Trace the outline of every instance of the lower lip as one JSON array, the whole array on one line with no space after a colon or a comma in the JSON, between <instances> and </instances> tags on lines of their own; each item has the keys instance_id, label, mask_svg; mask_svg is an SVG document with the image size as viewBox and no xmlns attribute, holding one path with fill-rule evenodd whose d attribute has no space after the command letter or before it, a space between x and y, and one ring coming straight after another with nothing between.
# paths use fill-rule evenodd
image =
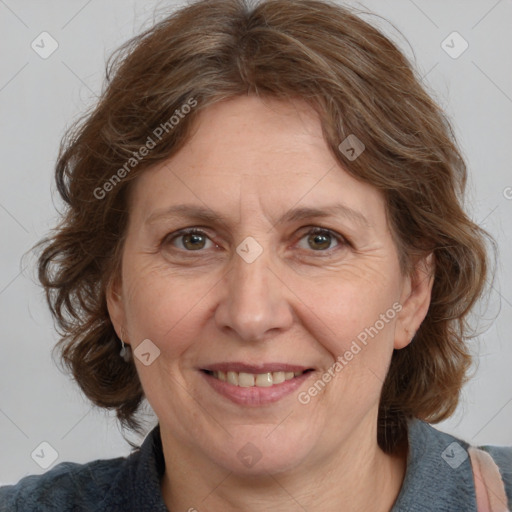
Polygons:
<instances>
[{"instance_id":1,"label":"lower lip","mask_svg":"<svg viewBox=\"0 0 512 512\"><path fill-rule=\"evenodd\" d=\"M202 371L200 372L208 383L216 392L237 404L249 406L260 406L276 402L297 390L302 384L314 372L307 372L284 382L267 387L260 387L256 386L250 387L240 387L218 379Z\"/></svg>"}]
</instances>

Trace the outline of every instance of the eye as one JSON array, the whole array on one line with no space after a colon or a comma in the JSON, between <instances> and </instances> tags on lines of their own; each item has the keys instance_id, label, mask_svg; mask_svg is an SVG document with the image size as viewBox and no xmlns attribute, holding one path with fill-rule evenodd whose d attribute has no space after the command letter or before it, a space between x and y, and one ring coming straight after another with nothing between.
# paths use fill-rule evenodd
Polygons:
<instances>
[{"instance_id":1,"label":"eye","mask_svg":"<svg viewBox=\"0 0 512 512\"><path fill-rule=\"evenodd\" d=\"M346 241L342 236L335 233L328 229L316 227L307 232L301 239L306 241L307 247L302 246L301 248L310 249L319 252L329 252L329 250L341 245L346 245ZM336 245L332 246L333 242Z\"/></svg>"},{"instance_id":2,"label":"eye","mask_svg":"<svg viewBox=\"0 0 512 512\"><path fill-rule=\"evenodd\" d=\"M188 251L197 251L210 248L215 245L209 238L207 234L200 230L195 228L191 229L185 229L180 231L172 237L164 239L164 242L172 245L180 249L184 249ZM207 246L208 242L212 245Z\"/></svg>"},{"instance_id":3,"label":"eye","mask_svg":"<svg viewBox=\"0 0 512 512\"><path fill-rule=\"evenodd\" d=\"M179 231L164 238L163 244L168 244L187 252L200 251L204 249L210 249L217 246L204 231L196 228L187 228ZM299 243L299 247L303 249L312 249L316 252L322 252L327 253L339 246L344 246L348 245L348 241L342 236L326 228L315 227L302 236ZM305 247L303 240L307 244Z\"/></svg>"}]
</instances>

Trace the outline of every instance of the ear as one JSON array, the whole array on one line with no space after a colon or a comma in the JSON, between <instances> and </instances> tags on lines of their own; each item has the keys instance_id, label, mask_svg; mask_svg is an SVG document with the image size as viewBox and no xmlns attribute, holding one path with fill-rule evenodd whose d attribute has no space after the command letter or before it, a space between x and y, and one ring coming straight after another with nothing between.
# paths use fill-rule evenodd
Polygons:
<instances>
[{"instance_id":1,"label":"ear","mask_svg":"<svg viewBox=\"0 0 512 512\"><path fill-rule=\"evenodd\" d=\"M122 292L121 281L119 277L114 277L109 282L106 289L106 297L107 307L111 321L118 337L127 344L125 332L126 319L122 297Z\"/></svg>"},{"instance_id":2,"label":"ear","mask_svg":"<svg viewBox=\"0 0 512 512\"><path fill-rule=\"evenodd\" d=\"M412 271L406 278L400 301L402 308L398 315L395 330L395 337L394 348L399 349L403 348L409 344L423 321L428 311L430 305L432 288L434 280L434 272L435 264L433 252L416 262Z\"/></svg>"}]
</instances>

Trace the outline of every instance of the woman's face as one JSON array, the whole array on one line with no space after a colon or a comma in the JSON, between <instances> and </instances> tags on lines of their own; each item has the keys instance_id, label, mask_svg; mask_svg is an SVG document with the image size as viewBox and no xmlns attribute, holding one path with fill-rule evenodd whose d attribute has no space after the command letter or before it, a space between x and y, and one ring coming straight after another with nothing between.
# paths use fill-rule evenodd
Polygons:
<instances>
[{"instance_id":1,"label":"woman's face","mask_svg":"<svg viewBox=\"0 0 512 512\"><path fill-rule=\"evenodd\" d=\"M164 442L185 448L191 457L213 463L234 472L255 474L313 467L375 439L379 397L394 348L405 347L425 316L428 306L430 286L412 276L403 276L386 217L384 199L378 190L351 177L334 158L323 139L320 122L313 110L302 102L287 103L248 96L233 99L206 108L189 143L172 158L141 175L134 187L120 281L107 301L114 324L135 352L135 361L145 394L159 419ZM179 232L194 227L196 234Z\"/></svg>"}]
</instances>

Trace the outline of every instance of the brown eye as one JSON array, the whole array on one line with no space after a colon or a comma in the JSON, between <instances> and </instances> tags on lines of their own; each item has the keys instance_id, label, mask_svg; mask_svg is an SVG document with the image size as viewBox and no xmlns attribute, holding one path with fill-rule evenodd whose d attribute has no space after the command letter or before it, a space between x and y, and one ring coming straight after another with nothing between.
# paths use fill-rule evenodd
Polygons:
<instances>
[{"instance_id":1,"label":"brown eye","mask_svg":"<svg viewBox=\"0 0 512 512\"><path fill-rule=\"evenodd\" d=\"M204 232L197 230L191 230L189 231L183 231L172 238L170 242L173 246L190 251L197 251L206 248L208 242L213 245L213 243Z\"/></svg>"},{"instance_id":2,"label":"brown eye","mask_svg":"<svg viewBox=\"0 0 512 512\"><path fill-rule=\"evenodd\" d=\"M308 242L311 248L316 249L328 249L331 243L331 236L328 234L310 234L308 238Z\"/></svg>"},{"instance_id":3,"label":"brown eye","mask_svg":"<svg viewBox=\"0 0 512 512\"><path fill-rule=\"evenodd\" d=\"M205 244L205 239L202 235L192 234L187 234L182 237L183 240L182 243L185 248L192 250L196 250L204 248Z\"/></svg>"},{"instance_id":4,"label":"brown eye","mask_svg":"<svg viewBox=\"0 0 512 512\"><path fill-rule=\"evenodd\" d=\"M311 249L318 252L326 252L330 249L332 249L338 245L341 245L341 237L336 235L329 230L317 228L310 231L302 237L301 241L305 239L307 243L307 247L302 246L302 248Z\"/></svg>"}]
</instances>

